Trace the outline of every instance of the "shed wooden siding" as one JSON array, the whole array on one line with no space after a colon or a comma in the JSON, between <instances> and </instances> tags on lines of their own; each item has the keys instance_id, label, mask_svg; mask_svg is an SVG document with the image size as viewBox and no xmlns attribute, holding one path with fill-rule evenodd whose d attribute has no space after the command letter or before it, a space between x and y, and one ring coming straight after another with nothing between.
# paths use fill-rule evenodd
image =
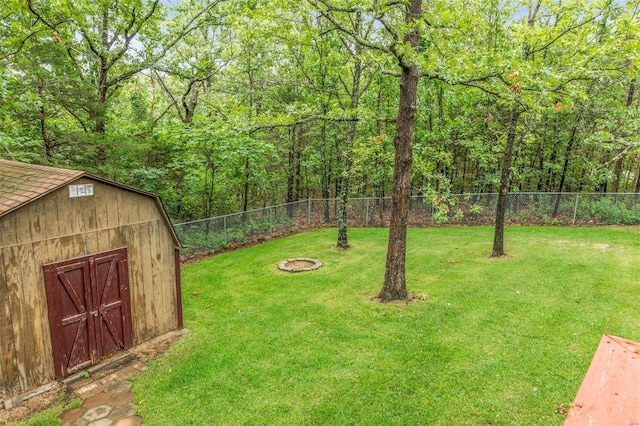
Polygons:
<instances>
[{"instance_id":1,"label":"shed wooden siding","mask_svg":"<svg viewBox=\"0 0 640 426\"><path fill-rule=\"evenodd\" d=\"M176 241L157 200L149 196L82 176L72 184L93 183L94 196L69 198L67 185L0 217L0 396L4 399L33 389L55 379L42 265L123 247L128 247L128 256L134 345L178 327L175 258Z\"/></svg>"}]
</instances>

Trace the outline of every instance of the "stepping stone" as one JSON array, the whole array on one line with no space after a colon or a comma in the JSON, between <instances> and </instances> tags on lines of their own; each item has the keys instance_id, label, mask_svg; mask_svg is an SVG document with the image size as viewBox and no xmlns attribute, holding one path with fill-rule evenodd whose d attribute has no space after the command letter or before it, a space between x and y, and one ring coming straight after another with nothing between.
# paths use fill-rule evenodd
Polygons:
<instances>
[{"instance_id":1,"label":"stepping stone","mask_svg":"<svg viewBox=\"0 0 640 426\"><path fill-rule=\"evenodd\" d=\"M73 409L62 412L58 417L60 419L64 422L70 422L80 418L85 413L85 409L81 407L78 407Z\"/></svg>"},{"instance_id":2,"label":"stepping stone","mask_svg":"<svg viewBox=\"0 0 640 426\"><path fill-rule=\"evenodd\" d=\"M131 388L132 384L133 383L127 380L121 380L109 384L109 385L105 386L105 392L111 393L115 394L123 391L127 391Z\"/></svg>"},{"instance_id":3,"label":"stepping stone","mask_svg":"<svg viewBox=\"0 0 640 426\"><path fill-rule=\"evenodd\" d=\"M113 409L113 407L109 405L102 405L88 410L81 418L87 421L92 422L107 417Z\"/></svg>"},{"instance_id":4,"label":"stepping stone","mask_svg":"<svg viewBox=\"0 0 640 426\"><path fill-rule=\"evenodd\" d=\"M104 418L90 423L86 426L112 426L114 421L108 418Z\"/></svg>"},{"instance_id":5,"label":"stepping stone","mask_svg":"<svg viewBox=\"0 0 640 426\"><path fill-rule=\"evenodd\" d=\"M138 406L132 403L128 403L115 407L113 411L111 412L110 417L114 419L119 419L129 417L135 415Z\"/></svg>"},{"instance_id":6,"label":"stepping stone","mask_svg":"<svg viewBox=\"0 0 640 426\"><path fill-rule=\"evenodd\" d=\"M132 416L118 421L112 426L137 426L141 424L143 419L141 417L137 416Z\"/></svg>"},{"instance_id":7,"label":"stepping stone","mask_svg":"<svg viewBox=\"0 0 640 426\"><path fill-rule=\"evenodd\" d=\"M102 392L88 398L83 401L82 406L88 409L94 408L105 404L111 397L111 395L106 393Z\"/></svg>"},{"instance_id":8,"label":"stepping stone","mask_svg":"<svg viewBox=\"0 0 640 426\"><path fill-rule=\"evenodd\" d=\"M124 391L117 393L113 394L109 400L109 404L113 406L116 406L124 404L131 402L132 399L135 394L133 392L129 391Z\"/></svg>"}]
</instances>

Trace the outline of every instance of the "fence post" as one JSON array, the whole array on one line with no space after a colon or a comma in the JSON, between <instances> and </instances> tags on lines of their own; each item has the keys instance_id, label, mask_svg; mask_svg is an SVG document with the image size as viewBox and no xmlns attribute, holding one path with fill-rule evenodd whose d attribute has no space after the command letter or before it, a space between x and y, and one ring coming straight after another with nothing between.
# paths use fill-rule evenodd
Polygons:
<instances>
[{"instance_id":1,"label":"fence post","mask_svg":"<svg viewBox=\"0 0 640 426\"><path fill-rule=\"evenodd\" d=\"M310 225L311 223L311 199L309 198L307 198L307 225Z\"/></svg>"},{"instance_id":2,"label":"fence post","mask_svg":"<svg viewBox=\"0 0 640 426\"><path fill-rule=\"evenodd\" d=\"M273 208L269 208L269 219L270 225L269 229L271 234L273 233Z\"/></svg>"},{"instance_id":3,"label":"fence post","mask_svg":"<svg viewBox=\"0 0 640 426\"><path fill-rule=\"evenodd\" d=\"M573 222L572 224L575 225L577 213L578 204L579 194L576 194L576 198L574 207Z\"/></svg>"},{"instance_id":4,"label":"fence post","mask_svg":"<svg viewBox=\"0 0 640 426\"><path fill-rule=\"evenodd\" d=\"M227 217L225 216L224 215L223 220L224 236L225 244L227 244Z\"/></svg>"},{"instance_id":5,"label":"fence post","mask_svg":"<svg viewBox=\"0 0 640 426\"><path fill-rule=\"evenodd\" d=\"M367 198L366 203L366 212L365 227L368 227L369 225L369 198Z\"/></svg>"}]
</instances>

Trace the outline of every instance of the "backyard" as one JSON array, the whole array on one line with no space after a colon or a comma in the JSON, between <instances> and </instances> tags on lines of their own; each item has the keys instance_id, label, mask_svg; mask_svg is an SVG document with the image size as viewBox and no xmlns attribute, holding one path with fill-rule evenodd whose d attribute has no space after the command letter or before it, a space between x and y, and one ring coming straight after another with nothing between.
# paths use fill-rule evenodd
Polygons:
<instances>
[{"instance_id":1,"label":"backyard","mask_svg":"<svg viewBox=\"0 0 640 426\"><path fill-rule=\"evenodd\" d=\"M412 303L383 305L370 300L381 287L387 237L385 229L351 229L351 250L336 250L334 229L316 230L206 259L186 266L183 271L184 315L189 333L134 380L134 391L146 424L172 424L562 424L564 410L570 406L603 332L640 341L639 280L635 264L640 255L638 228L511 227L507 231L507 258L489 259L491 227L446 227L409 230L407 268L408 289L418 297ZM280 260L301 256L321 259L325 265L317 271L293 274L276 269Z\"/></svg>"}]
</instances>

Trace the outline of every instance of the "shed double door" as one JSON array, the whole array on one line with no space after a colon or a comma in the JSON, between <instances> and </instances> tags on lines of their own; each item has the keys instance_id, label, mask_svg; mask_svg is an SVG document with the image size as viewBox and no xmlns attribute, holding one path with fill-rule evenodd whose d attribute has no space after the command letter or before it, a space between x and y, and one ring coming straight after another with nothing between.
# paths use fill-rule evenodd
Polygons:
<instances>
[{"instance_id":1,"label":"shed double door","mask_svg":"<svg viewBox=\"0 0 640 426\"><path fill-rule=\"evenodd\" d=\"M45 284L46 288L55 372L57 378L61 378L98 362L106 356L120 350L130 347L132 343L132 331L126 248L122 248L81 258L74 259L44 266Z\"/></svg>"}]
</instances>

